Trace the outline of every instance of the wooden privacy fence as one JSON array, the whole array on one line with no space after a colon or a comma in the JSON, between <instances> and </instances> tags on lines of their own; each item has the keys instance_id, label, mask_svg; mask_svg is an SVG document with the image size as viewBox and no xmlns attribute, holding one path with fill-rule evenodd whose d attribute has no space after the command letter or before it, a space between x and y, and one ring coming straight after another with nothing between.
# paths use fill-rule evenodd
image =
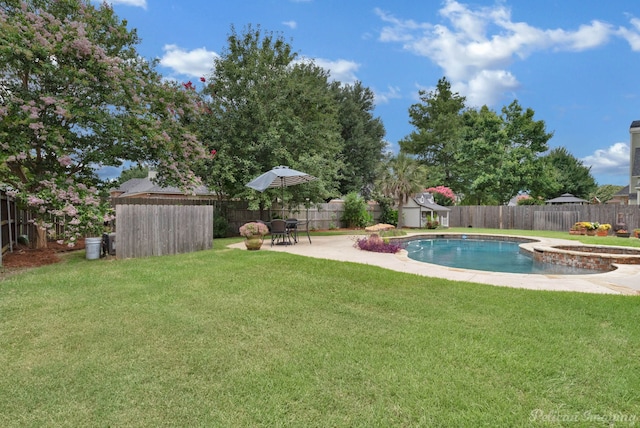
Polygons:
<instances>
[{"instance_id":1,"label":"wooden privacy fence","mask_svg":"<svg viewBox=\"0 0 640 428\"><path fill-rule=\"evenodd\" d=\"M285 208L284 214L284 218L295 218L309 221L308 226L310 230L331 229L346 227L346 224L342 220L344 209L344 203L341 201L332 201L327 203L312 204L308 209L304 206L292 208ZM243 202L228 203L223 202L221 206L223 207L224 215L229 222L229 234L238 236L238 228L247 222L258 220L269 221L275 216L283 217L282 211L281 207L275 206L268 210L249 210L247 204ZM378 204L369 204L367 210L376 223L380 217L381 211Z\"/></svg>"},{"instance_id":2,"label":"wooden privacy fence","mask_svg":"<svg viewBox=\"0 0 640 428\"><path fill-rule=\"evenodd\" d=\"M213 205L164 205L138 204L132 205L116 204L116 253L119 258L134 258L184 253L213 248Z\"/></svg>"},{"instance_id":3,"label":"wooden privacy fence","mask_svg":"<svg viewBox=\"0 0 640 428\"><path fill-rule=\"evenodd\" d=\"M505 229L534 230L567 231L576 221L589 221L603 223L608 223L615 227L618 224L625 224L627 229L632 230L640 227L640 211L639 206L606 204L599 205L559 205L527 206L458 206L450 207L449 222L450 227L467 227Z\"/></svg>"},{"instance_id":4,"label":"wooden privacy fence","mask_svg":"<svg viewBox=\"0 0 640 428\"><path fill-rule=\"evenodd\" d=\"M1 250L0 257L0 264L2 264L2 254L8 251L12 252L20 236L25 237L28 242L34 242L36 235L36 229L33 223L34 216L33 212L25 210L19 208L14 198L7 195L4 190L0 190L0 246ZM62 230L62 227L53 220L55 229Z\"/></svg>"}]
</instances>

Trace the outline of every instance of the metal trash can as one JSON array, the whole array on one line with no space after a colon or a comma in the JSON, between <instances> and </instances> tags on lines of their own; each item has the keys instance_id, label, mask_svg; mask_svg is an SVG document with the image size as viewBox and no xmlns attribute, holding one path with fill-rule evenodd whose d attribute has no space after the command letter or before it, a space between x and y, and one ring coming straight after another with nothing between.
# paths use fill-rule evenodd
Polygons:
<instances>
[{"instance_id":1,"label":"metal trash can","mask_svg":"<svg viewBox=\"0 0 640 428\"><path fill-rule=\"evenodd\" d=\"M112 232L112 233L103 233L102 252L102 256L111 255L116 255L116 233Z\"/></svg>"}]
</instances>

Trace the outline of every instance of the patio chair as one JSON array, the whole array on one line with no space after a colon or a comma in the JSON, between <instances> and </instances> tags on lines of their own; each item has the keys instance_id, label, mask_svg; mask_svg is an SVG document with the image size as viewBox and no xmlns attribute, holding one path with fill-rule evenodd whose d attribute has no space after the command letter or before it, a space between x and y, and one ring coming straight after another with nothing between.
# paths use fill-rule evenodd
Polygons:
<instances>
[{"instance_id":1,"label":"patio chair","mask_svg":"<svg viewBox=\"0 0 640 428\"><path fill-rule=\"evenodd\" d=\"M298 237L297 230L298 220L294 218L287 218L286 221L287 228L291 237L293 237L293 242L296 243L298 242Z\"/></svg>"},{"instance_id":2,"label":"patio chair","mask_svg":"<svg viewBox=\"0 0 640 428\"><path fill-rule=\"evenodd\" d=\"M297 221L296 228L296 243L297 241L298 233L306 233L307 236L310 244L311 244L311 239L309 231L309 220L307 219L302 221ZM304 228L301 227L304 226Z\"/></svg>"},{"instance_id":3,"label":"patio chair","mask_svg":"<svg viewBox=\"0 0 640 428\"><path fill-rule=\"evenodd\" d=\"M271 246L275 244L291 245L291 241L289 232L286 221L281 219L275 219L271 221Z\"/></svg>"}]
</instances>

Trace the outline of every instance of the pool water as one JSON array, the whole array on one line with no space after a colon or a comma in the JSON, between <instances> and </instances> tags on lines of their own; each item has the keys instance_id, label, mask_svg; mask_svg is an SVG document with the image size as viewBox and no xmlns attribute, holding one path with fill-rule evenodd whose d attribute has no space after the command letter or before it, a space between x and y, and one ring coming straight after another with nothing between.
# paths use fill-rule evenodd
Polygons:
<instances>
[{"instance_id":1,"label":"pool water","mask_svg":"<svg viewBox=\"0 0 640 428\"><path fill-rule=\"evenodd\" d=\"M408 251L408 257L414 260L429 263L450 267L497 272L535 274L592 274L601 272L596 270L576 268L568 266L537 262L530 256L520 250L518 242L472 239L459 239L438 238L434 239L420 239L407 242L405 249Z\"/></svg>"}]
</instances>

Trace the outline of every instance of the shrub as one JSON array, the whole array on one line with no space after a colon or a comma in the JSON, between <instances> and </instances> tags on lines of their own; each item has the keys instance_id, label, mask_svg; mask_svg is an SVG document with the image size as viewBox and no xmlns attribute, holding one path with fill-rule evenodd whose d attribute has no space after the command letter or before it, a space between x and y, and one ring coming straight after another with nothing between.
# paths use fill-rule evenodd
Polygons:
<instances>
[{"instance_id":1,"label":"shrub","mask_svg":"<svg viewBox=\"0 0 640 428\"><path fill-rule=\"evenodd\" d=\"M365 251L377 252L382 253L391 253L395 254L403 248L402 244L388 241L383 239L377 234L373 234L366 238L360 238L356 240L355 247Z\"/></svg>"},{"instance_id":2,"label":"shrub","mask_svg":"<svg viewBox=\"0 0 640 428\"><path fill-rule=\"evenodd\" d=\"M213 230L214 238L223 238L227 237L229 225L227 219L219 212L214 216L213 225Z\"/></svg>"},{"instance_id":3,"label":"shrub","mask_svg":"<svg viewBox=\"0 0 640 428\"><path fill-rule=\"evenodd\" d=\"M367 210L367 204L365 200L355 192L351 192L344 197L344 212L342 218L349 228L361 228L366 226L372 222L372 217Z\"/></svg>"},{"instance_id":4,"label":"shrub","mask_svg":"<svg viewBox=\"0 0 640 428\"><path fill-rule=\"evenodd\" d=\"M380 223L389 224L397 226L398 222L398 211L395 209L393 209L393 200L390 198L384 197L380 197L376 199L380 207L381 213L379 220Z\"/></svg>"},{"instance_id":5,"label":"shrub","mask_svg":"<svg viewBox=\"0 0 640 428\"><path fill-rule=\"evenodd\" d=\"M529 205L544 205L545 203L546 202L542 199L538 198L534 198L528 195L521 195L517 197L517 204L518 206Z\"/></svg>"}]
</instances>

